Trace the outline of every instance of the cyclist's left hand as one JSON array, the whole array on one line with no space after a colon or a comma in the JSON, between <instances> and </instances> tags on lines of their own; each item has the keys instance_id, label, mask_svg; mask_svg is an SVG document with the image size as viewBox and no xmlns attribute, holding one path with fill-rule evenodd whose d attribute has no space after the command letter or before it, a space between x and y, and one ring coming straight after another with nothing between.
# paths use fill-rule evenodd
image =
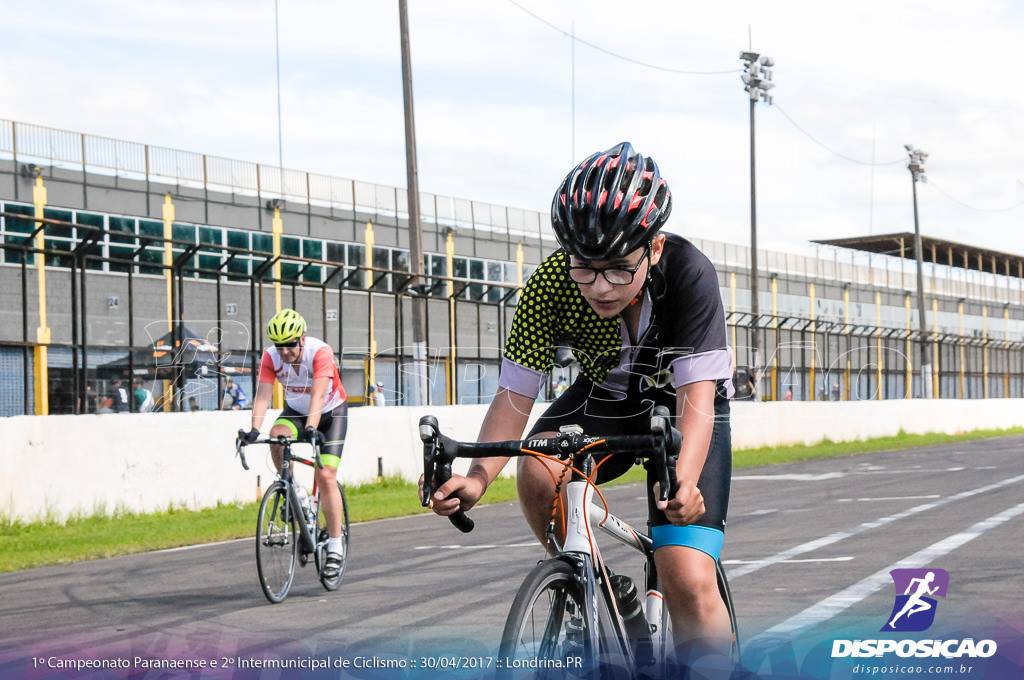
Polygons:
<instances>
[{"instance_id":1,"label":"cyclist's left hand","mask_svg":"<svg viewBox=\"0 0 1024 680\"><path fill-rule=\"evenodd\" d=\"M311 426L307 426L303 431L303 439L310 443L314 443L318 442L322 443L323 437L319 430Z\"/></svg>"},{"instance_id":2,"label":"cyclist's left hand","mask_svg":"<svg viewBox=\"0 0 1024 680\"><path fill-rule=\"evenodd\" d=\"M674 525L683 526L692 524L701 518L705 513L705 506L703 496L695 484L687 480L680 480L679 489L674 497L665 502L656 501L657 508L663 512L668 520ZM660 487L660 483L655 483L653 492L657 498Z\"/></svg>"}]
</instances>

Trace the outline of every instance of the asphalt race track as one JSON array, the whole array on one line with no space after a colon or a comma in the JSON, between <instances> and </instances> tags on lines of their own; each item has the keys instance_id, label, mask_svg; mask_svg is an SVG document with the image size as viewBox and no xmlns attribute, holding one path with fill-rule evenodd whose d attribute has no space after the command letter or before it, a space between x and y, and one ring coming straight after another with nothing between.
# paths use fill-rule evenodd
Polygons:
<instances>
[{"instance_id":1,"label":"asphalt race track","mask_svg":"<svg viewBox=\"0 0 1024 680\"><path fill-rule=\"evenodd\" d=\"M516 502L475 508L476 531L464 536L439 517L428 515L353 525L350 563L342 588L331 594L322 589L311 566L300 570L287 601L277 606L266 603L257 582L252 539L0 574L0 677L36 668L27 677L94 677L85 672L52 675L53 664L85 659L203 659L233 668L251 659L341 657L371 668L388 660L437 665L438 656L494 657L507 610L520 580L543 555L524 524ZM942 568L950 574L949 592L939 605L929 637L992 627L1024 637L1024 595L1020 568L1024 542L1024 436L1010 437L735 471L724 560L730 579L747 655L758 665L787 638L806 641L862 636L883 626L894 604L894 585L887 572L895 568ZM643 488L633 485L605 490L613 513L643 527ZM611 567L639 578L637 556L605 537L604 552ZM254 673L243 677L293 677ZM370 670L362 677L383 677Z\"/></svg>"}]
</instances>

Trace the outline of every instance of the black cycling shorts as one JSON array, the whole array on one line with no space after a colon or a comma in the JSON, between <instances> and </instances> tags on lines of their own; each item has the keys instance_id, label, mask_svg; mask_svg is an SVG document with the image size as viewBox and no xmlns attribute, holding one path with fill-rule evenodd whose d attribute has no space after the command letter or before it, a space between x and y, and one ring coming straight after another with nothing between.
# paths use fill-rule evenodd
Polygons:
<instances>
[{"instance_id":1,"label":"black cycling shorts","mask_svg":"<svg viewBox=\"0 0 1024 680\"><path fill-rule=\"evenodd\" d=\"M347 414L348 406L347 400L331 411L322 413L317 430L324 436L324 442L321 452L321 460L324 465L329 465L335 468L339 467L340 461L347 432L348 418ZM307 415L298 412L286 405L273 425L283 424L288 425L293 431L292 436L298 438L305 428Z\"/></svg>"},{"instance_id":2,"label":"black cycling shorts","mask_svg":"<svg viewBox=\"0 0 1024 680\"><path fill-rule=\"evenodd\" d=\"M624 399L617 400L606 390L580 375L575 381L545 412L530 431L529 438L544 432L558 432L560 426L573 424L581 427L585 434L605 436L645 434L650 433L650 414L654 404L649 397L630 394ZM717 389L715 403L715 422L706 460L697 485L705 502L705 513L694 525L724 533L730 489L732 465L730 406L723 389ZM656 527L670 524L663 512L656 508L653 491L656 475L649 467L647 478L649 526ZM598 469L597 484L617 478L626 472L633 463L626 458L608 461ZM657 402L675 413L676 404L672 395L663 392Z\"/></svg>"}]
</instances>

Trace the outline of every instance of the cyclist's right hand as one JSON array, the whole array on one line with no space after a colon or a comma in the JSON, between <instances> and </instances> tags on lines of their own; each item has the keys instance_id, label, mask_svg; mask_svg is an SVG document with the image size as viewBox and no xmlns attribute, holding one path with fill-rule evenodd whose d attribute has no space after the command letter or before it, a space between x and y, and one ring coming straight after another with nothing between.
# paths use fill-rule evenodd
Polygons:
<instances>
[{"instance_id":1,"label":"cyclist's right hand","mask_svg":"<svg viewBox=\"0 0 1024 680\"><path fill-rule=\"evenodd\" d=\"M256 441L259 437L260 433L258 429L254 428L246 432L239 431L240 436L245 444L250 444Z\"/></svg>"},{"instance_id":2,"label":"cyclist's right hand","mask_svg":"<svg viewBox=\"0 0 1024 680\"><path fill-rule=\"evenodd\" d=\"M459 510L467 511L475 505L485 493L486 487L478 477L473 476L469 477L453 474L451 478L440 487L435 490L430 499L430 507L437 515L450 516ZM421 476L419 482L420 495L422 501L423 485L423 477Z\"/></svg>"}]
</instances>

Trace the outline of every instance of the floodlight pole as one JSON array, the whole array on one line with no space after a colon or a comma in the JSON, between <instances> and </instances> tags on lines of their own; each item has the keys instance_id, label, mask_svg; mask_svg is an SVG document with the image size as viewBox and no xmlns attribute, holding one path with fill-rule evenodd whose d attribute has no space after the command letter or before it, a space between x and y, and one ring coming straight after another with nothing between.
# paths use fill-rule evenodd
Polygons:
<instances>
[{"instance_id":1,"label":"floodlight pole","mask_svg":"<svg viewBox=\"0 0 1024 680\"><path fill-rule=\"evenodd\" d=\"M415 278L414 287L423 285L424 262L420 213L413 104L412 80L407 5L406 0L399 0L401 54L402 62L407 170L408 216L409 229L410 271ZM414 293L411 299L413 347L413 399L405 401L405 405L424 405L428 403L426 350L426 300L424 296ZM398 384L395 389L402 391L402 385ZM400 370L395 379L401 379Z\"/></svg>"},{"instance_id":2,"label":"floodlight pole","mask_svg":"<svg viewBox=\"0 0 1024 680\"><path fill-rule=\"evenodd\" d=\"M919 221L916 186L919 181L923 183L927 181L924 164L928 154L908 144L904 146L910 158L908 166L912 176L913 211L914 217L914 242L916 265L916 273L921 352L921 365L922 396L929 398L933 396L932 389L931 371L934 364L927 363L928 345L923 277L923 244L919 226Z\"/></svg>"},{"instance_id":3,"label":"floodlight pole","mask_svg":"<svg viewBox=\"0 0 1024 680\"><path fill-rule=\"evenodd\" d=\"M750 348L752 364L755 371L755 379L759 379L759 309L759 275L757 245L756 201L755 126L755 108L759 98L770 106L772 99L768 92L775 84L771 82L772 72L766 69L774 65L773 58L748 51L742 51L739 56L744 62L744 72L741 77L749 94L750 146L750 202L751 222L750 271L751 311Z\"/></svg>"}]
</instances>

